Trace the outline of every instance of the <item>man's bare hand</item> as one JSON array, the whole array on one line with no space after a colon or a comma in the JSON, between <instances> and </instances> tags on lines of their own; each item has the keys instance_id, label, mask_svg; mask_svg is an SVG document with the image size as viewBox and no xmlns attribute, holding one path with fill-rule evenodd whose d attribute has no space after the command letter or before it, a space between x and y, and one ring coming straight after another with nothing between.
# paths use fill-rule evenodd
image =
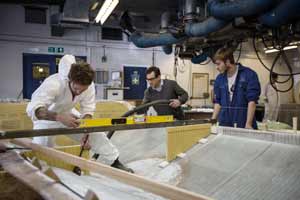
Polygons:
<instances>
[{"instance_id":1,"label":"man's bare hand","mask_svg":"<svg viewBox=\"0 0 300 200\"><path fill-rule=\"evenodd\" d=\"M177 99L172 99L170 104L169 105L170 107L175 108L179 107L181 104L179 100Z\"/></svg>"},{"instance_id":2,"label":"man's bare hand","mask_svg":"<svg viewBox=\"0 0 300 200\"><path fill-rule=\"evenodd\" d=\"M62 123L66 126L69 127L76 128L80 125L80 121L75 115L71 114L58 114L56 117L56 121L58 121Z\"/></svg>"}]
</instances>

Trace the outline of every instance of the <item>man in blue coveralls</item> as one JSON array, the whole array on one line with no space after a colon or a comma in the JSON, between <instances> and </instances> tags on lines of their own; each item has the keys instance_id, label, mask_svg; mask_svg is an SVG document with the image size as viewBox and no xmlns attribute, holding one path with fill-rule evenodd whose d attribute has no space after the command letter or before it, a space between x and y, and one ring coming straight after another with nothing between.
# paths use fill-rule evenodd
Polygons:
<instances>
[{"instance_id":1,"label":"man in blue coveralls","mask_svg":"<svg viewBox=\"0 0 300 200\"><path fill-rule=\"evenodd\" d=\"M258 101L261 91L260 84L256 72L251 69L240 64L236 64L234 60L233 54L233 50L229 48L220 48L216 53L213 58L213 62L215 63L217 69L220 73L217 77L214 86L215 102L214 106L214 110L212 120L218 120L220 126L227 126L234 127L235 125L240 128L257 129L257 124L255 119L255 115L256 103Z\"/></svg>"}]
</instances>

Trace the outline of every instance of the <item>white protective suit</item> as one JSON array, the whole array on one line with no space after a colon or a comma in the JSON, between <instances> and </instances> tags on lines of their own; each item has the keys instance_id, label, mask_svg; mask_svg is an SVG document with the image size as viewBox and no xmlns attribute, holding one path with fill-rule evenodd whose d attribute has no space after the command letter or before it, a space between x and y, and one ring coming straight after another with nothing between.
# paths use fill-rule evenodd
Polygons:
<instances>
[{"instance_id":1,"label":"white protective suit","mask_svg":"<svg viewBox=\"0 0 300 200\"><path fill-rule=\"evenodd\" d=\"M40 107L46 107L50 111L62 114L63 113L74 113L72 114L83 116L87 114L93 115L95 108L95 88L93 83L83 92L72 100L72 94L69 85L68 73L69 73L71 65L76 62L74 56L70 55L64 55L59 63L58 73L49 76L32 95L31 101L27 107L27 113L33 122L33 129L63 128L67 127L58 121L38 120L35 115L35 111ZM105 133L100 132L98 133L91 133L89 140L92 152L99 154L98 160L102 163L110 165L119 157L119 153L116 147L110 142ZM50 147L55 146L54 137L34 137L33 142ZM80 105L80 113L74 107L78 102ZM75 134L72 138L80 139Z\"/></svg>"},{"instance_id":2,"label":"white protective suit","mask_svg":"<svg viewBox=\"0 0 300 200\"><path fill-rule=\"evenodd\" d=\"M279 108L280 104L280 100L278 92L274 89L270 83L268 83L265 87L263 92L266 100L265 101L265 109L264 120L262 121L277 121Z\"/></svg>"}]
</instances>

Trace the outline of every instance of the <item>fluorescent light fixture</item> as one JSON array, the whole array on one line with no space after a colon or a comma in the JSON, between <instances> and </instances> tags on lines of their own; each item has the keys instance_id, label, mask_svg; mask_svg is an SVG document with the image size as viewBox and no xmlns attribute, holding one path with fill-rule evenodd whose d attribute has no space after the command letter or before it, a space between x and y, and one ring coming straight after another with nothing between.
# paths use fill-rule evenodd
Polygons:
<instances>
[{"instance_id":1,"label":"fluorescent light fixture","mask_svg":"<svg viewBox=\"0 0 300 200\"><path fill-rule=\"evenodd\" d=\"M94 3L91 8L92 11L96 9L98 7L99 3L98 1Z\"/></svg>"},{"instance_id":2,"label":"fluorescent light fixture","mask_svg":"<svg viewBox=\"0 0 300 200\"><path fill-rule=\"evenodd\" d=\"M283 48L283 50L286 50L295 49L299 46L294 45L292 46L288 46Z\"/></svg>"},{"instance_id":3,"label":"fluorescent light fixture","mask_svg":"<svg viewBox=\"0 0 300 200\"><path fill-rule=\"evenodd\" d=\"M100 20L101 24L102 26L103 24L112 12L117 5L118 5L119 1L120 0L105 0L105 1L99 11L95 19L96 23L99 23Z\"/></svg>"},{"instance_id":4,"label":"fluorescent light fixture","mask_svg":"<svg viewBox=\"0 0 300 200\"><path fill-rule=\"evenodd\" d=\"M270 48L265 48L264 50L266 54L271 53L278 52L279 50L278 49ZM298 46L294 45L290 46L287 46L283 48L283 50L287 50L294 49L298 48Z\"/></svg>"},{"instance_id":5,"label":"fluorescent light fixture","mask_svg":"<svg viewBox=\"0 0 300 200\"><path fill-rule=\"evenodd\" d=\"M283 50L287 50L299 48L297 47L300 45L300 41L297 41L289 43L289 45L283 48ZM266 54L271 53L277 52L280 51L276 48L270 47L266 48L264 48L264 50Z\"/></svg>"}]
</instances>

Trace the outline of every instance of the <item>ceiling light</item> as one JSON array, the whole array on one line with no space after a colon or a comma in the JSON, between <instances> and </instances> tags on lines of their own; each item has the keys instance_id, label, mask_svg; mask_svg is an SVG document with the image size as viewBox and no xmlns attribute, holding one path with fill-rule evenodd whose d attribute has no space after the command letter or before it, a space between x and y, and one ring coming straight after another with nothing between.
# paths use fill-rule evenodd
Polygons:
<instances>
[{"instance_id":1,"label":"ceiling light","mask_svg":"<svg viewBox=\"0 0 300 200\"><path fill-rule=\"evenodd\" d=\"M91 8L92 11L96 9L98 7L99 3L98 1L94 3Z\"/></svg>"},{"instance_id":2,"label":"ceiling light","mask_svg":"<svg viewBox=\"0 0 300 200\"><path fill-rule=\"evenodd\" d=\"M99 23L100 20L101 24L102 25L110 15L116 6L118 5L119 1L120 0L105 0L105 1L99 11L95 19L96 23Z\"/></svg>"}]
</instances>

